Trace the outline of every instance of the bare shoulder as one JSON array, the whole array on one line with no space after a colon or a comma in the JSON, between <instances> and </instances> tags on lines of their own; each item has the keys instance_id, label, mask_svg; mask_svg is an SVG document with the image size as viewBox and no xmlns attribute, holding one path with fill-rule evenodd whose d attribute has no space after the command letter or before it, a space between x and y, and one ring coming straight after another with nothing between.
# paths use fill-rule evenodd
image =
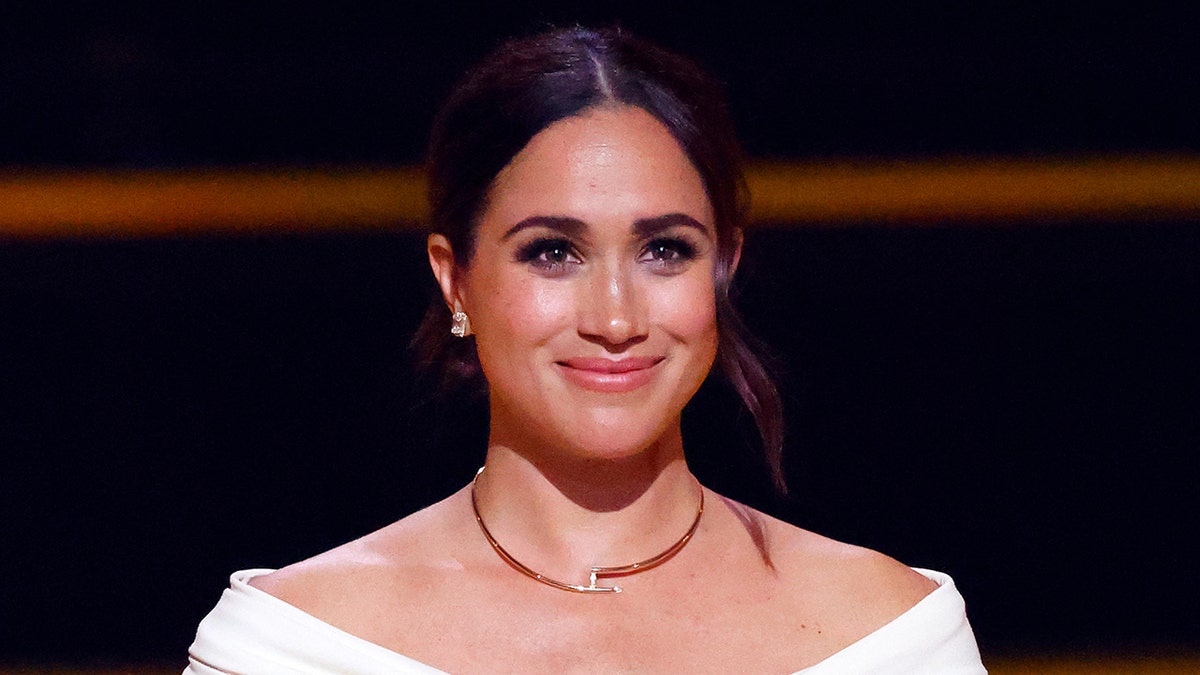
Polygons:
<instances>
[{"instance_id":1,"label":"bare shoulder","mask_svg":"<svg viewBox=\"0 0 1200 675\"><path fill-rule=\"evenodd\" d=\"M909 567L882 553L866 548L838 541L776 520L775 535L784 564L801 565L811 574L815 572L824 583L860 596L874 598L878 601L902 609L907 609L934 590L937 584Z\"/></svg>"},{"instance_id":2,"label":"bare shoulder","mask_svg":"<svg viewBox=\"0 0 1200 675\"><path fill-rule=\"evenodd\" d=\"M353 627L369 619L369 615L386 609L376 601L380 598L411 597L448 565L454 565L455 554L448 542L454 541L456 503L458 494L365 536L305 560L250 580L251 585L329 623L344 627Z\"/></svg>"},{"instance_id":3,"label":"bare shoulder","mask_svg":"<svg viewBox=\"0 0 1200 675\"><path fill-rule=\"evenodd\" d=\"M826 625L832 628L837 625L848 634L865 635L904 613L938 587L936 583L887 555L862 547L841 542L792 525L734 502L733 509L742 511L739 519L759 522L767 558L774 569L785 594L796 598L815 614L826 618Z\"/></svg>"}]
</instances>

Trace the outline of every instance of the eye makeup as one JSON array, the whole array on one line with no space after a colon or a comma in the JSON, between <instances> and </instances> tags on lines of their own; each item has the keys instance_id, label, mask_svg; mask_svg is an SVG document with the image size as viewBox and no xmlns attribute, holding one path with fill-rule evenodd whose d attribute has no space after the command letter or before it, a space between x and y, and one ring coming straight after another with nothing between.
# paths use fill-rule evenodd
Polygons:
<instances>
[{"instance_id":1,"label":"eye makeup","mask_svg":"<svg viewBox=\"0 0 1200 675\"><path fill-rule=\"evenodd\" d=\"M551 274L565 272L569 264L582 264L582 259L573 243L565 237L557 236L541 236L533 239L519 246L514 253L514 262L530 265L542 272Z\"/></svg>"},{"instance_id":2,"label":"eye makeup","mask_svg":"<svg viewBox=\"0 0 1200 675\"><path fill-rule=\"evenodd\" d=\"M638 257L638 262L649 265L654 272L662 274L671 274L680 272L690 263L700 256L702 250L688 236L659 235L653 238L646 243Z\"/></svg>"},{"instance_id":3,"label":"eye makeup","mask_svg":"<svg viewBox=\"0 0 1200 675\"><path fill-rule=\"evenodd\" d=\"M517 240L512 262L529 266L537 273L557 277L571 271L571 265L582 265L586 261L588 224L575 218L555 216L533 216L518 223L505 233L501 241L513 238ZM707 228L685 214L672 213L661 216L641 219L634 222L630 231L630 245L635 247L635 260L651 273L669 276L683 272L691 262L705 255L711 247L711 234Z\"/></svg>"}]
</instances>

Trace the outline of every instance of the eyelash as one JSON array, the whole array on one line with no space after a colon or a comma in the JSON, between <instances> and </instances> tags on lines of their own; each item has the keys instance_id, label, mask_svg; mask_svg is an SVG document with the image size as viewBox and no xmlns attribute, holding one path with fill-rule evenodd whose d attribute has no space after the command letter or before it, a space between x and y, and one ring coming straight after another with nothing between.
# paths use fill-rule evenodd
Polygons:
<instances>
[{"instance_id":1,"label":"eyelash","mask_svg":"<svg viewBox=\"0 0 1200 675\"><path fill-rule=\"evenodd\" d=\"M569 241L563 238L543 237L531 241L521 246L515 253L515 258L517 262L533 265L537 269L548 272L558 272L565 271L565 265L581 262L581 257ZM550 259L547 254L557 254L557 259Z\"/></svg>"},{"instance_id":2,"label":"eyelash","mask_svg":"<svg viewBox=\"0 0 1200 675\"><path fill-rule=\"evenodd\" d=\"M569 240L559 237L542 237L533 240L519 247L513 256L517 262L530 265L542 272L556 274L566 272L566 265L582 263L582 256ZM683 237L656 237L647 243L638 257L639 262L648 263L654 266L655 271L670 272L698 257L698 250L696 245Z\"/></svg>"},{"instance_id":3,"label":"eyelash","mask_svg":"<svg viewBox=\"0 0 1200 675\"><path fill-rule=\"evenodd\" d=\"M650 255L649 261L666 266L678 265L695 259L698 253L695 245L685 239L678 237L659 237L648 242L639 260ZM659 257L659 253L665 253L673 257Z\"/></svg>"}]
</instances>

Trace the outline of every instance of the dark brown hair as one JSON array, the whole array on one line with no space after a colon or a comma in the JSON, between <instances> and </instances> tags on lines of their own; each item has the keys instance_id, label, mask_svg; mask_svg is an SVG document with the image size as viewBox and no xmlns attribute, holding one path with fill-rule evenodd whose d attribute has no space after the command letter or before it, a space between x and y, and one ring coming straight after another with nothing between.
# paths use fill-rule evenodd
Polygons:
<instances>
[{"instance_id":1,"label":"dark brown hair","mask_svg":"<svg viewBox=\"0 0 1200 675\"><path fill-rule=\"evenodd\" d=\"M754 418L775 483L783 490L782 451L783 424L781 398L759 355L761 349L745 327L730 298L733 270L748 206L748 195L741 167L741 153L720 87L690 60L618 29L591 29L576 27L509 41L475 67L453 91L434 121L428 163L431 230L448 237L458 265L467 267L473 254L476 228L495 177L535 135L553 123L604 105L626 105L641 108L661 122L680 144L701 177L714 211L719 250L714 276L719 342L717 363ZM482 379L473 340L457 340L448 334L449 315L440 294L434 299L413 341L423 362L442 369L443 384Z\"/></svg>"}]
</instances>

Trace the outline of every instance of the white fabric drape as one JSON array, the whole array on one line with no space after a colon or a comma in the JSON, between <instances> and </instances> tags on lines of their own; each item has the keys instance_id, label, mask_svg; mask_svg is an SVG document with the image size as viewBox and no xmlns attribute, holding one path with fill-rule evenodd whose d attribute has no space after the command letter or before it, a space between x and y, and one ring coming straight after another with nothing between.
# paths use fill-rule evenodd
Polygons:
<instances>
[{"instance_id":1,"label":"white fabric drape","mask_svg":"<svg viewBox=\"0 0 1200 675\"><path fill-rule=\"evenodd\" d=\"M189 651L189 664L184 675L267 674L348 675L447 675L442 671L338 629L248 584L251 578L273 570L253 569L233 573L230 587L198 628L196 639ZM915 570L939 584L938 588L896 619L839 652L795 675L841 675L864 673L875 675L911 675L915 674L960 675L985 674L973 634L966 617L964 601L948 575L919 568Z\"/></svg>"}]
</instances>

